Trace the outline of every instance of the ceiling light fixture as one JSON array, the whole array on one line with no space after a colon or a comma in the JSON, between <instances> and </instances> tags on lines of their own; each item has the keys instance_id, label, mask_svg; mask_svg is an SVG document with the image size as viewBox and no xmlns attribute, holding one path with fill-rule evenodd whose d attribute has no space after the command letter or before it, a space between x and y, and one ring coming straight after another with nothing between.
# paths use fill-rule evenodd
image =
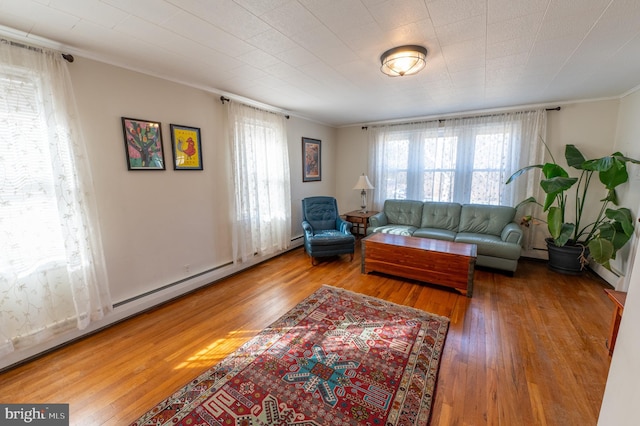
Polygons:
<instances>
[{"instance_id":1,"label":"ceiling light fixture","mask_svg":"<svg viewBox=\"0 0 640 426\"><path fill-rule=\"evenodd\" d=\"M424 68L426 64L427 49L421 46L413 45L406 45L389 49L381 55L381 71L385 74L393 77L409 75L415 74Z\"/></svg>"}]
</instances>

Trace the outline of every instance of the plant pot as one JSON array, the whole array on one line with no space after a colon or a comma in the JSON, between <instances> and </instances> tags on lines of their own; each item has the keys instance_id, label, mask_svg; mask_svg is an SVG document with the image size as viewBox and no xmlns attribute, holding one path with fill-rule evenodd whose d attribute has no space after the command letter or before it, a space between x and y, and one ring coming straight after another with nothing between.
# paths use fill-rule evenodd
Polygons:
<instances>
[{"instance_id":1,"label":"plant pot","mask_svg":"<svg viewBox=\"0 0 640 426\"><path fill-rule=\"evenodd\" d=\"M551 270L562 274L577 275L581 274L585 269L588 262L589 251L588 247L581 245L577 245L570 242L563 246L556 246L552 238L546 238L545 240L547 244L549 261L548 265Z\"/></svg>"}]
</instances>

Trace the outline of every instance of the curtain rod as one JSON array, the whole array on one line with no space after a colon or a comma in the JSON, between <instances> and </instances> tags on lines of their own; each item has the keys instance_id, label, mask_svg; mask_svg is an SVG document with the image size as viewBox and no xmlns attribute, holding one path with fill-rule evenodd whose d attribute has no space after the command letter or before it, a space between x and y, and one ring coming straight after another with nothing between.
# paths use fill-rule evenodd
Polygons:
<instances>
[{"instance_id":1,"label":"curtain rod","mask_svg":"<svg viewBox=\"0 0 640 426\"><path fill-rule=\"evenodd\" d=\"M275 114L279 114L279 113L260 108L251 105L243 104L245 103L242 104L257 110L263 111ZM223 105L224 105L225 102L230 102L230 99L223 96L220 96L220 100ZM282 115L287 119L291 118L290 117L289 115L283 114Z\"/></svg>"},{"instance_id":2,"label":"curtain rod","mask_svg":"<svg viewBox=\"0 0 640 426\"><path fill-rule=\"evenodd\" d=\"M23 48L41 53L45 52L44 48L33 46L7 39L3 38L0 38L0 42L9 44L13 46ZM60 52L63 59L70 63L74 62L74 57L70 54Z\"/></svg>"},{"instance_id":3,"label":"curtain rod","mask_svg":"<svg viewBox=\"0 0 640 426\"><path fill-rule=\"evenodd\" d=\"M445 119L439 119L429 120L415 121L396 123L391 123L388 125L399 125L414 124L425 123L435 121L437 121L441 123L448 119L458 119L473 118L477 118L495 116L503 114L504 113L497 113L495 114L486 114L466 116L454 117L449 118ZM545 111L560 111L562 107L558 106L551 108L546 108ZM363 130L367 130L369 126L362 126L361 129ZM524 110L522 111L511 111L514 112L529 112L529 110Z\"/></svg>"}]
</instances>

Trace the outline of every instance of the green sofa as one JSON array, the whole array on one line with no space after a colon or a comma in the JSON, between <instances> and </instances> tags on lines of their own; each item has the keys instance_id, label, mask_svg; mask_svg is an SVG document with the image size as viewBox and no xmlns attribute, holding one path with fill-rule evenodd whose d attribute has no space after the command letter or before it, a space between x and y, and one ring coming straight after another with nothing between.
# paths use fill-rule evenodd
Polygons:
<instances>
[{"instance_id":1,"label":"green sofa","mask_svg":"<svg viewBox=\"0 0 640 426\"><path fill-rule=\"evenodd\" d=\"M521 254L523 233L519 225L513 221L516 208L505 206L414 201L410 200L385 200L383 211L370 218L370 224L367 230L367 234L379 232L474 244L478 247L476 265L503 270L514 274Z\"/></svg>"}]
</instances>

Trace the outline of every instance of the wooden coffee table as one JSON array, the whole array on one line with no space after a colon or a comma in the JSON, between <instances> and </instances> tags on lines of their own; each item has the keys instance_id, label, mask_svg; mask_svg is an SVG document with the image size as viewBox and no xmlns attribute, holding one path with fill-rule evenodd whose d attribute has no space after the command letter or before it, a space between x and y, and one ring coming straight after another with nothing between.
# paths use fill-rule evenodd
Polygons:
<instances>
[{"instance_id":1,"label":"wooden coffee table","mask_svg":"<svg viewBox=\"0 0 640 426\"><path fill-rule=\"evenodd\" d=\"M472 297L474 271L477 254L477 248L475 244L458 243L431 239L379 233L375 233L362 240L362 254L361 273L368 273L374 271L454 288L459 290L468 297Z\"/></svg>"}]
</instances>

